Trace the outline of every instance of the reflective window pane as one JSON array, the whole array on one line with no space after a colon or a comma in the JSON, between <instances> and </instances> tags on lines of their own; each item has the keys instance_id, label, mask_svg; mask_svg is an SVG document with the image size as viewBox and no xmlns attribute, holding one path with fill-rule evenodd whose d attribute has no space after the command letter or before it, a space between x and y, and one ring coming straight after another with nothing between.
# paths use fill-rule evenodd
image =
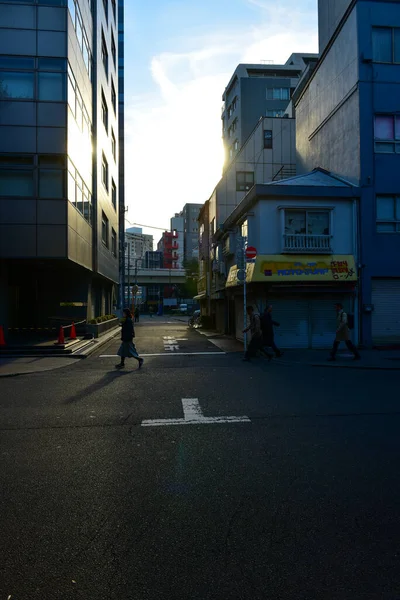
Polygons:
<instances>
[{"instance_id":1,"label":"reflective window pane","mask_svg":"<svg viewBox=\"0 0 400 600\"><path fill-rule=\"evenodd\" d=\"M71 203L75 205L76 203L76 185L75 180L71 173L68 172L68 199Z\"/></svg>"},{"instance_id":2,"label":"reflective window pane","mask_svg":"<svg viewBox=\"0 0 400 600\"><path fill-rule=\"evenodd\" d=\"M306 211L285 211L285 234L302 234L306 233Z\"/></svg>"},{"instance_id":3,"label":"reflective window pane","mask_svg":"<svg viewBox=\"0 0 400 600\"><path fill-rule=\"evenodd\" d=\"M68 0L68 6L72 21L75 27L75 21L76 15L75 4L74 0Z\"/></svg>"},{"instance_id":4,"label":"reflective window pane","mask_svg":"<svg viewBox=\"0 0 400 600\"><path fill-rule=\"evenodd\" d=\"M400 28L395 28L394 31L394 62L399 63L400 63Z\"/></svg>"},{"instance_id":5,"label":"reflective window pane","mask_svg":"<svg viewBox=\"0 0 400 600\"><path fill-rule=\"evenodd\" d=\"M312 235L329 235L329 213L324 211L319 212L307 212L307 234Z\"/></svg>"},{"instance_id":6,"label":"reflective window pane","mask_svg":"<svg viewBox=\"0 0 400 600\"><path fill-rule=\"evenodd\" d=\"M59 71L64 72L66 69L66 63L65 59L45 58L40 58L39 61L39 69L42 70L55 71Z\"/></svg>"},{"instance_id":7,"label":"reflective window pane","mask_svg":"<svg viewBox=\"0 0 400 600\"><path fill-rule=\"evenodd\" d=\"M24 72L0 72L0 99L14 98L17 99L34 99L34 73Z\"/></svg>"},{"instance_id":8,"label":"reflective window pane","mask_svg":"<svg viewBox=\"0 0 400 600\"><path fill-rule=\"evenodd\" d=\"M66 99L66 75L62 73L38 73L38 94L39 100L56 101L62 101Z\"/></svg>"},{"instance_id":9,"label":"reflective window pane","mask_svg":"<svg viewBox=\"0 0 400 600\"><path fill-rule=\"evenodd\" d=\"M375 115L375 138L381 140L394 140L394 117L391 115Z\"/></svg>"},{"instance_id":10,"label":"reflective window pane","mask_svg":"<svg viewBox=\"0 0 400 600\"><path fill-rule=\"evenodd\" d=\"M63 191L63 170L45 170L41 169L39 172L39 196L43 198L62 198L64 194Z\"/></svg>"},{"instance_id":11,"label":"reflective window pane","mask_svg":"<svg viewBox=\"0 0 400 600\"><path fill-rule=\"evenodd\" d=\"M34 62L34 58L26 57L14 57L0 56L0 68L21 69L34 69L35 64Z\"/></svg>"},{"instance_id":12,"label":"reflective window pane","mask_svg":"<svg viewBox=\"0 0 400 600\"><path fill-rule=\"evenodd\" d=\"M13 196L25 196L32 197L34 194L34 177L33 170L10 170L0 169L0 195Z\"/></svg>"},{"instance_id":13,"label":"reflective window pane","mask_svg":"<svg viewBox=\"0 0 400 600\"><path fill-rule=\"evenodd\" d=\"M372 32L372 44L373 60L377 62L384 62L391 63L393 58L392 41L392 29L388 28L373 27Z\"/></svg>"}]
</instances>

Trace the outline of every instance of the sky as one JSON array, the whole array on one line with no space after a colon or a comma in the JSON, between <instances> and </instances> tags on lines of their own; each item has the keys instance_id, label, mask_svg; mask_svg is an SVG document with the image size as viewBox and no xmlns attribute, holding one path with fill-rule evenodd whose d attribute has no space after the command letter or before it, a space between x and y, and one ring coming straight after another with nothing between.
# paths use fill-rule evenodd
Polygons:
<instances>
[{"instance_id":1,"label":"sky","mask_svg":"<svg viewBox=\"0 0 400 600\"><path fill-rule=\"evenodd\" d=\"M170 218L187 203L205 203L221 177L223 158L221 135L222 94L238 63L259 63L265 60L278 64L284 63L292 52L317 52L317 0L148 0L125 0L125 135L127 228L132 224L145 224L143 231L154 235L155 244L161 236L163 229L169 229Z\"/></svg>"}]
</instances>

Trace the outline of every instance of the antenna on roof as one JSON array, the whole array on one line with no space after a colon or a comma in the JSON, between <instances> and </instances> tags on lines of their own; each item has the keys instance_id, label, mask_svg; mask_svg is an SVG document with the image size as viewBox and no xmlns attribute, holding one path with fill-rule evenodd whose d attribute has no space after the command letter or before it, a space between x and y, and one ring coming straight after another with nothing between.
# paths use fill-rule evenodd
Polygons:
<instances>
[{"instance_id":1,"label":"antenna on roof","mask_svg":"<svg viewBox=\"0 0 400 600\"><path fill-rule=\"evenodd\" d=\"M261 59L260 62L260 64L273 64L273 60Z\"/></svg>"}]
</instances>

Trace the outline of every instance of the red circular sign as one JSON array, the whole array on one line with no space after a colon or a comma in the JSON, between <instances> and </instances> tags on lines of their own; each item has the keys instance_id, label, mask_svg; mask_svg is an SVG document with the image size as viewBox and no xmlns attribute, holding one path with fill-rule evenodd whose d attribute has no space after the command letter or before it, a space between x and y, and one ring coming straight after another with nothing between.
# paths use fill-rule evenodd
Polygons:
<instances>
[{"instance_id":1,"label":"red circular sign","mask_svg":"<svg viewBox=\"0 0 400 600\"><path fill-rule=\"evenodd\" d=\"M255 247L250 246L248 246L245 252L247 260L248 259L252 259L256 258L257 254L257 251Z\"/></svg>"}]
</instances>

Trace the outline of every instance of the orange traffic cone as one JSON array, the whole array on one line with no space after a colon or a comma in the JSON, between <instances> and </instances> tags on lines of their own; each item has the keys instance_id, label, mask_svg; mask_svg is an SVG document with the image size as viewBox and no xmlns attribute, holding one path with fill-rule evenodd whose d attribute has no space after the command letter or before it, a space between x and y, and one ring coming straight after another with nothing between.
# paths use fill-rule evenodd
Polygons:
<instances>
[{"instance_id":1,"label":"orange traffic cone","mask_svg":"<svg viewBox=\"0 0 400 600\"><path fill-rule=\"evenodd\" d=\"M2 325L0 325L0 347L2 347L6 346L6 344L4 336L4 330Z\"/></svg>"},{"instance_id":2,"label":"orange traffic cone","mask_svg":"<svg viewBox=\"0 0 400 600\"><path fill-rule=\"evenodd\" d=\"M65 343L64 330L62 326L60 326L59 334L58 339L58 344L63 344Z\"/></svg>"},{"instance_id":3,"label":"orange traffic cone","mask_svg":"<svg viewBox=\"0 0 400 600\"><path fill-rule=\"evenodd\" d=\"M71 328L70 334L70 338L71 340L75 340L77 337L76 330L74 322L73 321Z\"/></svg>"}]
</instances>

